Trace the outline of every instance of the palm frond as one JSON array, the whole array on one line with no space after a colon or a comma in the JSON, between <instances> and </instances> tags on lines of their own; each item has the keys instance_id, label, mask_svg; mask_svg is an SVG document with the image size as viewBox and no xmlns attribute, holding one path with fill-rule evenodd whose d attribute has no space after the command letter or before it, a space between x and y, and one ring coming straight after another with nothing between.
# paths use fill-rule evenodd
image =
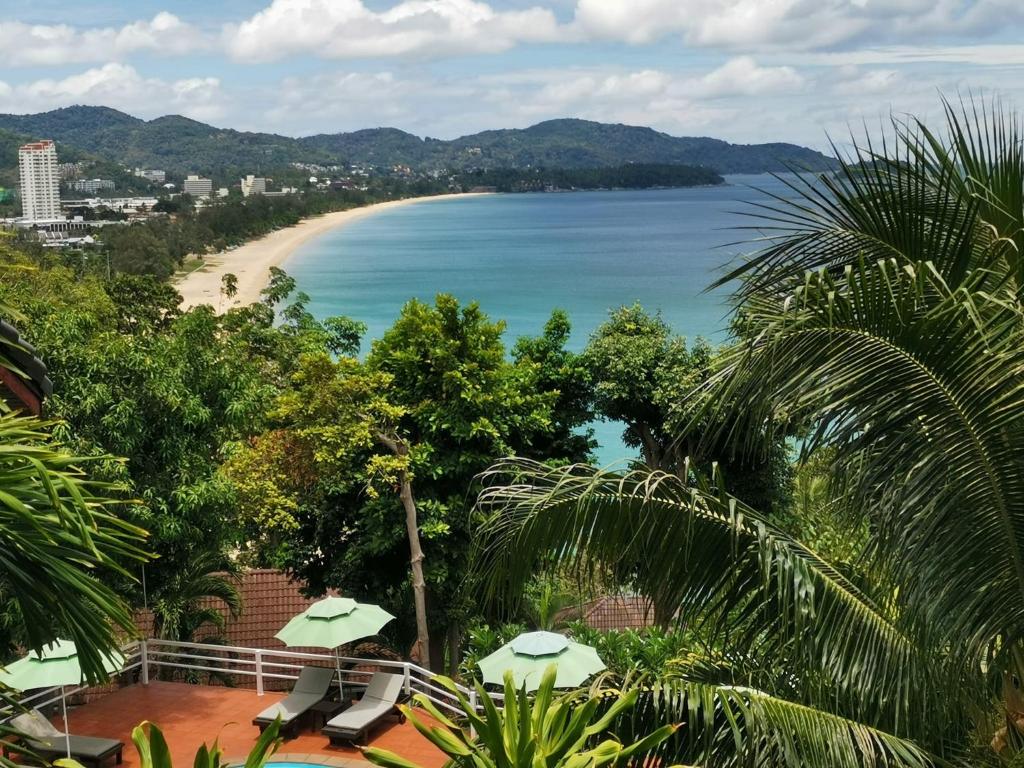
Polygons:
<instances>
[{"instance_id":1,"label":"palm frond","mask_svg":"<svg viewBox=\"0 0 1024 768\"><path fill-rule=\"evenodd\" d=\"M704 684L678 679L661 681L645 689L633 710L617 722L615 730L619 739L628 739L657 723L682 722L685 726L646 758L664 764L688 763L721 766L827 766L831 768L880 768L887 765L905 768L923 768L942 762L910 740L825 710L748 687Z\"/></svg>"},{"instance_id":2,"label":"palm frond","mask_svg":"<svg viewBox=\"0 0 1024 768\"><path fill-rule=\"evenodd\" d=\"M840 702L844 712L934 741L947 726L938 719L916 717L921 707L936 705L928 700L946 671L927 654L918 635L908 633L887 611L837 569L740 502L713 488L683 485L674 475L637 472L621 475L579 466L554 469L527 460L503 460L482 477L485 484L477 505L488 516L478 534L477 568L491 599L516 594L541 563L584 567L597 561L631 577L637 590L678 610L682 621L703 623L705 629L733 648L758 648L758 655L784 660L792 673L787 684L809 696L813 690Z\"/></svg>"},{"instance_id":3,"label":"palm frond","mask_svg":"<svg viewBox=\"0 0 1024 768\"><path fill-rule=\"evenodd\" d=\"M146 533L120 519L112 510L118 503L114 486L88 480L80 468L90 460L73 456L54 446L39 419L0 414L0 568L23 617L28 645L37 649L63 634L76 642L86 675L92 682L104 679L103 659L118 646L117 631L133 635L136 631L128 606L99 578L110 574L132 579L122 564L147 558L141 547Z\"/></svg>"},{"instance_id":4,"label":"palm frond","mask_svg":"<svg viewBox=\"0 0 1024 768\"><path fill-rule=\"evenodd\" d=\"M907 599L932 626L944 627L967 655L980 653L997 636L1024 637L1024 484L1024 346L1019 342L1024 312L1005 292L988 293L989 275L950 288L931 263L904 266L886 261L848 266L839 278L822 271L810 276L788 297L757 296L748 300L743 322L749 343L736 347L714 383L717 403L744 403L744 412L717 413L714 418L740 442L749 428L785 421L815 425L808 450L824 443L837 446L836 464L846 476L847 504L876 527L873 545L890 566ZM965 541L964 526L973 533Z\"/></svg>"}]
</instances>

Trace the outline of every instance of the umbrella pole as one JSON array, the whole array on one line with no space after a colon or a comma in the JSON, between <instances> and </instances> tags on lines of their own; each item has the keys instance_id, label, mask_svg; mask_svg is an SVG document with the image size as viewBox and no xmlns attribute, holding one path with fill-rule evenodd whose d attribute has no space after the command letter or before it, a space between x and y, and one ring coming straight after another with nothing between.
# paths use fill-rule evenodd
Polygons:
<instances>
[{"instance_id":1,"label":"umbrella pole","mask_svg":"<svg viewBox=\"0 0 1024 768\"><path fill-rule=\"evenodd\" d=\"M340 647L335 647L336 664L336 668L338 676L339 690L339 701L344 704L344 694L342 673L340 659Z\"/></svg>"},{"instance_id":2,"label":"umbrella pole","mask_svg":"<svg viewBox=\"0 0 1024 768\"><path fill-rule=\"evenodd\" d=\"M65 734L67 758L71 760L70 737L70 730L68 720L65 691L65 688L62 684L61 689L62 712L65 730Z\"/></svg>"}]
</instances>

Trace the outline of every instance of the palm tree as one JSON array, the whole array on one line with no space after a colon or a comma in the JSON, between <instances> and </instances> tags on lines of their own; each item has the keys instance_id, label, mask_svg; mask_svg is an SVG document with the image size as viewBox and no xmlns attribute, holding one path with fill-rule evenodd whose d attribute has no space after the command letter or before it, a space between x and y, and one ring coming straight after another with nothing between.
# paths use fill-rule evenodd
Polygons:
<instances>
[{"instance_id":1,"label":"palm tree","mask_svg":"<svg viewBox=\"0 0 1024 768\"><path fill-rule=\"evenodd\" d=\"M223 633L226 627L225 612L233 618L241 616L242 600L235 577L225 571L225 558L218 552L210 551L194 557L180 570L173 575L156 595L153 606L155 635L160 638L181 641L193 641L201 629L212 631L215 636ZM224 610L218 608L217 604L223 605Z\"/></svg>"},{"instance_id":2,"label":"palm tree","mask_svg":"<svg viewBox=\"0 0 1024 768\"><path fill-rule=\"evenodd\" d=\"M480 536L480 568L493 595L512 595L535 566L522 552L544 553L547 562L622 565L646 594L671 604L715 637L720 658L676 665L649 698L648 717L671 717L686 709L686 734L667 758L716 764L865 766L992 763L1012 759L1024 738L1018 688L1024 673L1024 143L1015 116L970 104L946 107L946 132L940 136L915 120L894 119L890 137L847 153L834 175L788 181L793 200L778 199L759 210L760 251L725 278L739 280L735 325L739 342L726 355L702 417L737 447L763 441L764 430L807 428L806 453L829 449L833 512L868 533L855 562L839 566L795 538L774 519L729 497L722 477L688 482L657 473L608 474L577 466L558 470L512 459L491 469L479 505L491 515Z\"/></svg>"},{"instance_id":3,"label":"palm tree","mask_svg":"<svg viewBox=\"0 0 1024 768\"><path fill-rule=\"evenodd\" d=\"M153 605L154 633L159 638L177 641L225 644L224 634L228 617L239 618L243 605L236 578L224 570L225 560L219 552L210 551L194 557L165 583L155 597ZM210 672L210 678L216 677L226 685L234 682L231 675ZM186 671L186 681L197 682L199 675ZM176 670L168 667L167 678L174 679Z\"/></svg>"}]
</instances>

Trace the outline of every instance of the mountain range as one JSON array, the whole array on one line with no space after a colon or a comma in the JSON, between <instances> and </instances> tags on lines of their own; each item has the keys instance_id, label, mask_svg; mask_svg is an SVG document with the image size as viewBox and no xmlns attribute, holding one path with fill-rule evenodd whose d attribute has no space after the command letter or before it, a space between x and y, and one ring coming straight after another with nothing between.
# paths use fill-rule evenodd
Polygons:
<instances>
[{"instance_id":1,"label":"mountain range","mask_svg":"<svg viewBox=\"0 0 1024 768\"><path fill-rule=\"evenodd\" d=\"M781 172L792 167L823 171L834 163L832 158L805 147L784 143L741 145L704 137L676 137L648 128L575 119L549 120L524 129L489 130L451 140L422 138L395 128L377 128L299 138L218 128L174 114L147 121L107 107L75 106L31 115L0 114L0 128L8 137L51 138L73 151L79 150L126 165L160 168L173 173L198 172L218 174L261 173L295 162L322 164L356 163L381 167L405 165L415 170L494 168L594 168L636 163L665 163L701 166L723 173ZM0 146L0 157L7 155Z\"/></svg>"}]
</instances>

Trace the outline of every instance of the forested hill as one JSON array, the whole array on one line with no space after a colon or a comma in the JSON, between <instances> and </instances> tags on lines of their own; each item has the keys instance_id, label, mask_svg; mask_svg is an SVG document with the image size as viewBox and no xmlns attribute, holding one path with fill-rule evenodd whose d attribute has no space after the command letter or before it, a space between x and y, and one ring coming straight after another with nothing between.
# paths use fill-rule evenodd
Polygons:
<instances>
[{"instance_id":1,"label":"forested hill","mask_svg":"<svg viewBox=\"0 0 1024 768\"><path fill-rule=\"evenodd\" d=\"M377 128L346 133L324 134L298 139L273 134L245 132L218 128L175 115L146 121L106 107L75 106L33 115L0 115L0 129L37 138L49 138L125 164L155 167L179 173L197 170L210 173L244 170L251 173L278 168L294 161L320 164L359 163L382 167L406 164L415 170L521 168L597 168L636 163L700 165L720 173L754 173L786 170L790 165L819 171L832 166L832 159L815 151L792 144L737 145L710 138L676 137L647 128L571 119L545 121L529 128L486 131L449 141L419 137L393 128Z\"/></svg>"},{"instance_id":2,"label":"forested hill","mask_svg":"<svg viewBox=\"0 0 1024 768\"><path fill-rule=\"evenodd\" d=\"M783 143L740 145L703 137L674 137L649 128L571 119L548 120L528 128L486 131L449 141L418 137L392 128L313 136L300 140L305 146L338 154L357 162L408 165L412 167L483 168L588 168L617 166L629 163L690 165L707 167L719 173L753 173L786 171L793 166L810 170L824 170L833 166L834 160L816 151L796 145Z\"/></svg>"}]
</instances>

